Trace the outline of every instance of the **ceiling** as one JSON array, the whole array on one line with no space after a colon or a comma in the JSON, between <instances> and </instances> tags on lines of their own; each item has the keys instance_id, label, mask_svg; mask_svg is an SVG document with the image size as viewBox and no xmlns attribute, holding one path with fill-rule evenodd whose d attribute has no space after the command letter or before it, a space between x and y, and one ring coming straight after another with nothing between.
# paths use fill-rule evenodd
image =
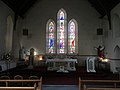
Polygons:
<instances>
[{"instance_id":1,"label":"ceiling","mask_svg":"<svg viewBox=\"0 0 120 90\"><path fill-rule=\"evenodd\" d=\"M109 14L112 9L119 3L120 3L120 0L88 0L95 9L101 14L101 18L106 15Z\"/></svg>"},{"instance_id":2,"label":"ceiling","mask_svg":"<svg viewBox=\"0 0 120 90\"><path fill-rule=\"evenodd\" d=\"M24 17L24 14L33 6L36 1L39 1L37 0L1 0L9 7L19 16ZM110 12L113 7L115 7L119 2L120 4L120 0L88 0L89 3L100 13L101 17L102 17L106 15Z\"/></svg>"},{"instance_id":3,"label":"ceiling","mask_svg":"<svg viewBox=\"0 0 120 90\"><path fill-rule=\"evenodd\" d=\"M12 9L15 13L16 14L21 17L23 18L25 13L32 7L37 0L2 0L6 5Z\"/></svg>"}]
</instances>

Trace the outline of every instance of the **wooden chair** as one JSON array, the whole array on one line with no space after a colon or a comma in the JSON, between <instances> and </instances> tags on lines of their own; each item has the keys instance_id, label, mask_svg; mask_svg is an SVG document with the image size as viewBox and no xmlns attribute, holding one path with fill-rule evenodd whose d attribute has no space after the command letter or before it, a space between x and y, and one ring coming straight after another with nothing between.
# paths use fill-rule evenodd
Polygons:
<instances>
[{"instance_id":1,"label":"wooden chair","mask_svg":"<svg viewBox=\"0 0 120 90\"><path fill-rule=\"evenodd\" d=\"M5 75L4 75L0 77L0 80L10 80L10 77ZM2 82L0 82L0 86L8 86L8 83Z\"/></svg>"},{"instance_id":2,"label":"wooden chair","mask_svg":"<svg viewBox=\"0 0 120 90\"><path fill-rule=\"evenodd\" d=\"M14 80L23 80L23 76L19 75L15 75L17 76L14 76ZM23 82L15 82L15 84L14 82L15 86L23 86Z\"/></svg>"},{"instance_id":3,"label":"wooden chair","mask_svg":"<svg viewBox=\"0 0 120 90\"><path fill-rule=\"evenodd\" d=\"M15 81L16 80L20 80L23 79L23 76L19 75L18 75L14 76Z\"/></svg>"},{"instance_id":4,"label":"wooden chair","mask_svg":"<svg viewBox=\"0 0 120 90\"><path fill-rule=\"evenodd\" d=\"M1 76L0 79L3 80L9 80L11 78L9 76L3 75L5 76Z\"/></svg>"},{"instance_id":5,"label":"wooden chair","mask_svg":"<svg viewBox=\"0 0 120 90\"><path fill-rule=\"evenodd\" d=\"M29 80L35 80L39 79L39 77L34 75L33 76L29 76ZM28 85L33 87L35 83L31 83ZM36 86L38 86L37 83Z\"/></svg>"},{"instance_id":6,"label":"wooden chair","mask_svg":"<svg viewBox=\"0 0 120 90\"><path fill-rule=\"evenodd\" d=\"M39 77L37 76L29 76L29 79L32 80L39 79Z\"/></svg>"}]
</instances>

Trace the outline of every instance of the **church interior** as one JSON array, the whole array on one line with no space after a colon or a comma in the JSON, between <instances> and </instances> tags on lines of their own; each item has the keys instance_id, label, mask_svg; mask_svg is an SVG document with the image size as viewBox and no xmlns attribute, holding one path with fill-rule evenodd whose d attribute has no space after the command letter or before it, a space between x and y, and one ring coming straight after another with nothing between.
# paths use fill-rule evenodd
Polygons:
<instances>
[{"instance_id":1,"label":"church interior","mask_svg":"<svg viewBox=\"0 0 120 90\"><path fill-rule=\"evenodd\" d=\"M46 85L75 85L79 88L75 89L61 89L64 90L119 90L120 88L120 0L0 0L0 90L54 90L58 89L42 88ZM96 85L97 82L100 85Z\"/></svg>"}]
</instances>

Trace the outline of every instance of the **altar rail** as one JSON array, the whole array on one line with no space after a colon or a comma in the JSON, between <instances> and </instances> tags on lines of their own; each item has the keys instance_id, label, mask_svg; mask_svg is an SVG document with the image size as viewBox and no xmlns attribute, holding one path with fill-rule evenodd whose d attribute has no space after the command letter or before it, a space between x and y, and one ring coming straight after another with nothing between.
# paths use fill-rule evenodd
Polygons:
<instances>
[{"instance_id":1,"label":"altar rail","mask_svg":"<svg viewBox=\"0 0 120 90\"><path fill-rule=\"evenodd\" d=\"M79 90L120 90L120 80L81 80L81 78L79 78Z\"/></svg>"},{"instance_id":2,"label":"altar rail","mask_svg":"<svg viewBox=\"0 0 120 90\"><path fill-rule=\"evenodd\" d=\"M6 84L6 86L4 87L0 87L0 90L42 90L42 76L40 79L36 80L26 80L28 79L20 80L0 80L0 83L3 82L7 83ZM34 83L34 84L33 88L32 86L28 87L24 86L26 87L20 86L22 87L9 86L8 87L8 82L9 84L14 82L25 82Z\"/></svg>"}]
</instances>

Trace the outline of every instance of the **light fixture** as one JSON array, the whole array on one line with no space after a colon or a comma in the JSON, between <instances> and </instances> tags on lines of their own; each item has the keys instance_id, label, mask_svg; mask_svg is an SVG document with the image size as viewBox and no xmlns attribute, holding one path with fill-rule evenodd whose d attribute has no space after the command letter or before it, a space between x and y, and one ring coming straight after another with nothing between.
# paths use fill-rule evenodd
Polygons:
<instances>
[{"instance_id":1,"label":"light fixture","mask_svg":"<svg viewBox=\"0 0 120 90\"><path fill-rule=\"evenodd\" d=\"M39 55L38 58L39 61L43 60L43 56L41 55Z\"/></svg>"},{"instance_id":2,"label":"light fixture","mask_svg":"<svg viewBox=\"0 0 120 90\"><path fill-rule=\"evenodd\" d=\"M108 62L110 60L106 58L100 58L98 59L102 62Z\"/></svg>"},{"instance_id":3,"label":"light fixture","mask_svg":"<svg viewBox=\"0 0 120 90\"><path fill-rule=\"evenodd\" d=\"M38 54L35 50L34 52L34 56L38 55Z\"/></svg>"},{"instance_id":4,"label":"light fixture","mask_svg":"<svg viewBox=\"0 0 120 90\"><path fill-rule=\"evenodd\" d=\"M106 62L110 61L106 58L102 60L102 62Z\"/></svg>"},{"instance_id":5,"label":"light fixture","mask_svg":"<svg viewBox=\"0 0 120 90\"><path fill-rule=\"evenodd\" d=\"M103 58L99 58L100 61L103 61Z\"/></svg>"}]
</instances>

